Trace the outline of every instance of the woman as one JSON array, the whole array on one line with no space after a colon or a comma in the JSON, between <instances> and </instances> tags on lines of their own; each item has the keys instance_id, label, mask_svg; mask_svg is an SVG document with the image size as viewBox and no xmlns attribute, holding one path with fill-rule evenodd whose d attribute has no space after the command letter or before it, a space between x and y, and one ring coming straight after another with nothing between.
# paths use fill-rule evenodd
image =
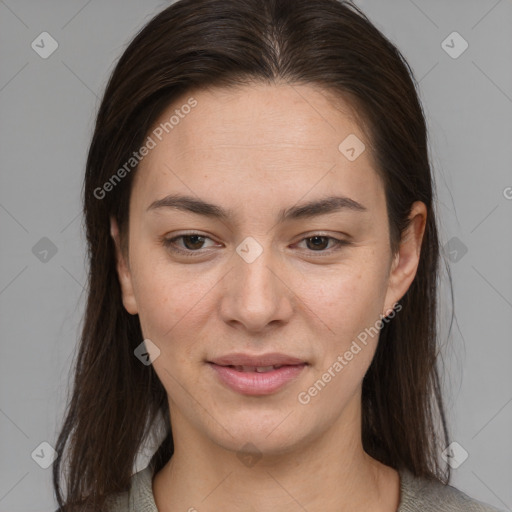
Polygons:
<instances>
[{"instance_id":1,"label":"woman","mask_svg":"<svg viewBox=\"0 0 512 512\"><path fill-rule=\"evenodd\" d=\"M54 466L55 491L61 510L233 511L238 510L494 511L447 485L450 467L441 465L441 453L449 443L437 370L436 300L439 250L425 122L410 69L397 49L353 5L331 0L180 0L156 16L135 38L117 63L101 104L87 162L83 200L90 260L89 294L71 401L57 447L59 457ZM146 468L132 475L136 458L151 434L164 424L164 437ZM67 492L64 498L59 474L66 469Z\"/></svg>"}]
</instances>

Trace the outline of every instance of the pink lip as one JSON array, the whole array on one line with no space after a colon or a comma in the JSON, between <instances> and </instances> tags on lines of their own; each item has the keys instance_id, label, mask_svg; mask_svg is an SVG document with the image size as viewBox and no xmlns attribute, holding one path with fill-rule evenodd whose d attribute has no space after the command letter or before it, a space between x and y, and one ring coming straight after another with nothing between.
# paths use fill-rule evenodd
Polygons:
<instances>
[{"instance_id":1,"label":"pink lip","mask_svg":"<svg viewBox=\"0 0 512 512\"><path fill-rule=\"evenodd\" d=\"M275 392L289 382L298 377L307 364L303 362L298 364L288 365L266 372L259 373L250 371L246 372L236 370L234 367L224 366L210 362L208 364L214 369L217 375L223 383L233 390L242 394L249 395L266 395ZM270 366L273 364L245 364L242 366ZM276 364L284 364L282 363L273 363Z\"/></svg>"}]
</instances>

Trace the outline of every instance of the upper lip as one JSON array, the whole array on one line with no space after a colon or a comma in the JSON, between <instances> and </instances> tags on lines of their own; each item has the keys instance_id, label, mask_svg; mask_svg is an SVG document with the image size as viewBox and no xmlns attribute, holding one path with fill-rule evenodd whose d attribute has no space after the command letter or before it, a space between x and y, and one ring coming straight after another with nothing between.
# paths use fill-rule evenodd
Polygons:
<instances>
[{"instance_id":1,"label":"upper lip","mask_svg":"<svg viewBox=\"0 0 512 512\"><path fill-rule=\"evenodd\" d=\"M304 360L280 353L272 353L257 355L252 355L241 353L232 353L207 361L222 366L243 366L260 367L280 365L291 365L306 364Z\"/></svg>"}]
</instances>

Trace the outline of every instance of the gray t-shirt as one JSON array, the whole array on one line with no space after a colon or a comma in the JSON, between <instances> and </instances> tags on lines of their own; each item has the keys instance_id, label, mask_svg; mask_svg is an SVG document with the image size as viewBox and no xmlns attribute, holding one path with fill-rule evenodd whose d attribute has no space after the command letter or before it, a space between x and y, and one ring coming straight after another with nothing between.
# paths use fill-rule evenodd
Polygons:
<instances>
[{"instance_id":1,"label":"gray t-shirt","mask_svg":"<svg viewBox=\"0 0 512 512\"><path fill-rule=\"evenodd\" d=\"M397 512L504 512L491 506L471 498L457 489L449 485L445 486L438 482L415 477L406 470L401 470L400 475L400 503ZM109 511L114 512L158 512L154 499L152 488L153 468L149 466L132 476L130 491L121 494L112 500Z\"/></svg>"}]
</instances>

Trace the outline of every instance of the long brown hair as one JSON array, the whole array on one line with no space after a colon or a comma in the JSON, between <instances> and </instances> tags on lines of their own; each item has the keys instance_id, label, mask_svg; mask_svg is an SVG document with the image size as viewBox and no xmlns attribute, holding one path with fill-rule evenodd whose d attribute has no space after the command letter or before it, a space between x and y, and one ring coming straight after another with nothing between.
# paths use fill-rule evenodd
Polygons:
<instances>
[{"instance_id":1,"label":"long brown hair","mask_svg":"<svg viewBox=\"0 0 512 512\"><path fill-rule=\"evenodd\" d=\"M110 216L115 216L126 241L130 192L136 166L113 183L112 178L143 144L152 125L165 108L178 97L202 87L226 87L259 81L268 83L313 84L351 102L367 130L376 169L384 181L392 252L397 251L413 201L424 201L428 215L416 277L401 301L401 312L382 327L376 353L362 384L362 435L364 451L383 463L397 469L405 468L418 476L449 482L449 468L441 465L438 453L449 443L438 372L437 286L440 252L433 200L434 189L428 153L426 125L412 70L396 47L353 4L336 0L179 0L153 18L135 37L120 58L110 78L100 106L86 164L83 199L90 268L88 278L88 299L74 371L74 384L56 447L58 455L53 467L54 488L60 509L68 511L81 502L85 509L100 510L107 495L128 490L136 456L161 413L165 420L167 435L152 459L158 472L174 453L166 392L151 365L145 367L133 354L143 339L139 319L124 310L115 262L115 247L110 234ZM60 473L67 475L65 497Z\"/></svg>"}]
</instances>

